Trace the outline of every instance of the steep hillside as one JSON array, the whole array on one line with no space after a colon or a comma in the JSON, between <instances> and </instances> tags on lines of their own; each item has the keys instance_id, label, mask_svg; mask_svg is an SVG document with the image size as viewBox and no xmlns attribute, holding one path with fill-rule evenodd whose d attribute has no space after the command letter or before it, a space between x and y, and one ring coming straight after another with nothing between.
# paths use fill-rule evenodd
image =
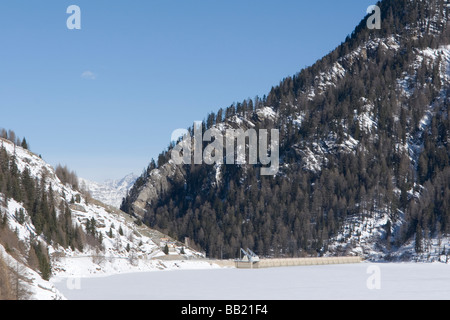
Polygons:
<instances>
[{"instance_id":1,"label":"steep hillside","mask_svg":"<svg viewBox=\"0 0 450 320\"><path fill-rule=\"evenodd\" d=\"M183 260L203 256L176 241L157 231L149 228L122 212L85 195L68 184L64 185L57 176L53 168L38 156L6 139L0 138L0 277L4 276L1 282L0 298L15 299L64 299L49 280L64 276L79 277L95 274L103 274L171 268L182 268L185 264L172 262L168 258ZM166 243L170 249L164 253ZM15 289L20 287L20 293ZM203 262L198 262L199 267Z\"/></svg>"},{"instance_id":2,"label":"steep hillside","mask_svg":"<svg viewBox=\"0 0 450 320\"><path fill-rule=\"evenodd\" d=\"M444 246L450 234L450 187L449 104L450 36L448 25L448 1L386 0L377 3L381 9L381 29L368 29L365 18L339 47L310 67L282 81L263 98L249 99L206 116L201 129L217 128L223 132L228 128L279 129L280 168L275 176L260 175L261 165L195 164L176 165L171 158L173 146L169 146L137 181L122 205L122 209L153 227L180 239L188 236L211 256L237 257L240 247L248 247L263 256L289 256L343 254L361 254L368 258L438 259L447 255L448 246Z\"/></svg>"}]
</instances>

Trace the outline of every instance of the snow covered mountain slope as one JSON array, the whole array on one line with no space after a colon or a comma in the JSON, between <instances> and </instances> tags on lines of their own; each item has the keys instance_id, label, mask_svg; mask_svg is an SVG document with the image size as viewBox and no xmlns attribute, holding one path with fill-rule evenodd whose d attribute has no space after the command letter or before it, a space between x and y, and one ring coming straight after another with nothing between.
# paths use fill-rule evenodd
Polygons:
<instances>
[{"instance_id":1,"label":"snow covered mountain slope","mask_svg":"<svg viewBox=\"0 0 450 320\"><path fill-rule=\"evenodd\" d=\"M80 188L89 192L93 198L98 200L108 205L110 205L116 208L119 208L122 202L122 200L127 194L128 190L132 187L138 176L132 173L119 180L106 180L105 182L101 183L82 178L79 178Z\"/></svg>"},{"instance_id":2,"label":"snow covered mountain slope","mask_svg":"<svg viewBox=\"0 0 450 320\"><path fill-rule=\"evenodd\" d=\"M81 277L97 274L102 275L126 272L155 270L176 268L211 267L209 263L195 258L203 258L203 255L186 247L182 244L159 232L149 228L117 209L105 205L62 183L52 167L35 154L14 144L8 140L0 139L0 153L10 159L8 166L18 178L20 191L26 190L25 185L26 177L34 179L37 190L47 197L45 202L39 202L38 208L27 206L27 196L20 196L21 201L0 192L0 261L5 261L10 270L21 269L21 283L29 294L26 298L33 299L64 299L49 280L56 279L63 276ZM45 222L43 227L35 223L42 223L38 215L45 211L43 203L48 204L52 212L47 219L55 222L54 227L56 231L48 232ZM71 217L68 223L74 227L66 232L61 231L64 217ZM76 237L78 245L68 245L67 239ZM193 262L177 263L175 262L194 258ZM38 259L34 252L40 251ZM44 276L46 269L51 273ZM164 252L165 248L169 248L168 252Z\"/></svg>"}]
</instances>

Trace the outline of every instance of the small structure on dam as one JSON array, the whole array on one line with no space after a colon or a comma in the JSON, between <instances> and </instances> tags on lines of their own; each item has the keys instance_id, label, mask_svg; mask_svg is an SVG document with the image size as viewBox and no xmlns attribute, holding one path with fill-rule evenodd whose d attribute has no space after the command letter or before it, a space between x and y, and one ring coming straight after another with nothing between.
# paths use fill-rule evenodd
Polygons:
<instances>
[{"instance_id":1,"label":"small structure on dam","mask_svg":"<svg viewBox=\"0 0 450 320\"><path fill-rule=\"evenodd\" d=\"M258 264L260 260L258 256L252 251L249 249L245 250L241 248L241 254L242 252L244 254L243 258L241 255L239 260L235 260L235 264L237 268L252 268Z\"/></svg>"}]
</instances>

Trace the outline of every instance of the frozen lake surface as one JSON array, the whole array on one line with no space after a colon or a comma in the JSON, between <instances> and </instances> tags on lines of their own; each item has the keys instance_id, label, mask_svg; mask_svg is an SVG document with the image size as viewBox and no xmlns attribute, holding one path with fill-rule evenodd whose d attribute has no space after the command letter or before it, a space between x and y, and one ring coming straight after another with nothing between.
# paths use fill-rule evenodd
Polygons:
<instances>
[{"instance_id":1,"label":"frozen lake surface","mask_svg":"<svg viewBox=\"0 0 450 320\"><path fill-rule=\"evenodd\" d=\"M159 271L123 274L103 277L60 279L54 284L68 300L144 300L258 300L353 299L409 299L450 299L450 266L442 263L361 263L359 264L286 267L261 269L240 269L228 268L212 269Z\"/></svg>"}]
</instances>

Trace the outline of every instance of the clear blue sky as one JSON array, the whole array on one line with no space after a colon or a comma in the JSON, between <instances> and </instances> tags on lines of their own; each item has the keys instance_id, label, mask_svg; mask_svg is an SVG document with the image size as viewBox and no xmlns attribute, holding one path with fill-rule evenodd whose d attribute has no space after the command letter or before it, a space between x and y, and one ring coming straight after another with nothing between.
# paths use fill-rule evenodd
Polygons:
<instances>
[{"instance_id":1,"label":"clear blue sky","mask_svg":"<svg viewBox=\"0 0 450 320\"><path fill-rule=\"evenodd\" d=\"M319 0L311 1L289 0L229 0L225 1L197 0L113 0L49 0L35 1L16 0L0 2L0 127L14 130L19 137L25 136L31 145L31 150L39 154L52 165L66 164L80 176L99 181L109 178L119 178L131 172L138 174L168 145L173 130L190 126L195 120L203 120L207 113L257 95L262 96L281 80L312 64L340 44L364 17L368 6L377 2L373 0ZM81 8L81 30L70 30L66 28L67 7L74 4Z\"/></svg>"}]
</instances>

